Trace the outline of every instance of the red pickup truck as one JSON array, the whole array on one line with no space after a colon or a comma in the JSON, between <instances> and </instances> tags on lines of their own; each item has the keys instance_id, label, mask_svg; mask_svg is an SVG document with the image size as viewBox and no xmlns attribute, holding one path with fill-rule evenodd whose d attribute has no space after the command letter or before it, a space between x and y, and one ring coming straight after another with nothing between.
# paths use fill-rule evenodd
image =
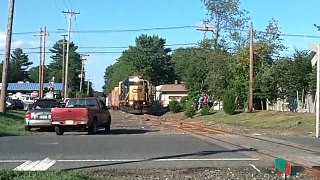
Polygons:
<instances>
[{"instance_id":1,"label":"red pickup truck","mask_svg":"<svg viewBox=\"0 0 320 180\"><path fill-rule=\"evenodd\" d=\"M109 110L103 101L93 97L87 97L85 98L70 98L66 104L64 108L51 108L51 125L55 127L55 131L57 135L63 135L65 131L75 130L86 129L88 130L88 134L96 134L98 127L105 127L105 133L110 133L111 117Z\"/></svg>"}]
</instances>

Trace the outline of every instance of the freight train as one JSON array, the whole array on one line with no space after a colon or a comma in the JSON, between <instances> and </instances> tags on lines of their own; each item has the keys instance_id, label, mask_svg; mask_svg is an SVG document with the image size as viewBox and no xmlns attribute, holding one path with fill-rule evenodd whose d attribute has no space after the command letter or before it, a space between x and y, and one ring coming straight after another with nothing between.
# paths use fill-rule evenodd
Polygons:
<instances>
[{"instance_id":1,"label":"freight train","mask_svg":"<svg viewBox=\"0 0 320 180\"><path fill-rule=\"evenodd\" d=\"M108 104L110 108L115 109L119 109L125 112L134 113L147 113L150 107L150 103L152 92L151 94L152 87L148 81L138 76L130 76L124 80L119 82L117 88L116 86L108 96Z\"/></svg>"}]
</instances>

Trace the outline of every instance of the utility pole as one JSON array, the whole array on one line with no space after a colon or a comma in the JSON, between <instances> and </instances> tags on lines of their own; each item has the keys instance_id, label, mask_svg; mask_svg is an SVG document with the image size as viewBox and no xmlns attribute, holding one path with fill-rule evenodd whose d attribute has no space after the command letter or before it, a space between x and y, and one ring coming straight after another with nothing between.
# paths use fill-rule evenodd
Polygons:
<instances>
[{"instance_id":1,"label":"utility pole","mask_svg":"<svg viewBox=\"0 0 320 180\"><path fill-rule=\"evenodd\" d=\"M41 36L43 36L42 41L42 52L41 65L40 63L41 67L41 74L40 78L41 76L40 87L40 96L38 97L43 98L44 96L43 90L44 88L44 77L45 61L45 55L46 51L45 48L46 40L46 36L48 35L46 31L46 27L44 27L44 31L43 31Z\"/></svg>"},{"instance_id":2,"label":"utility pole","mask_svg":"<svg viewBox=\"0 0 320 180\"><path fill-rule=\"evenodd\" d=\"M42 66L41 67L42 61L42 36L43 32L41 27L40 29L40 35L39 33L40 39L40 51L39 58L40 56L39 61L40 59L39 64L39 68L38 77L39 87L39 91L38 96L41 97L42 97L41 92L42 94L41 88L41 84L40 86L41 82L41 78Z\"/></svg>"},{"instance_id":3,"label":"utility pole","mask_svg":"<svg viewBox=\"0 0 320 180\"><path fill-rule=\"evenodd\" d=\"M213 30L213 26L209 24L209 21L207 20L203 20L203 26L198 26L196 29L196 30L201 31L205 32L204 33L203 42L203 46L205 50L206 47L206 32L210 31L211 33Z\"/></svg>"},{"instance_id":4,"label":"utility pole","mask_svg":"<svg viewBox=\"0 0 320 180\"><path fill-rule=\"evenodd\" d=\"M87 80L87 98L89 96L90 88L90 80L92 80L90 75L89 78ZM92 83L91 82L91 84L92 84Z\"/></svg>"},{"instance_id":5,"label":"utility pole","mask_svg":"<svg viewBox=\"0 0 320 180\"><path fill-rule=\"evenodd\" d=\"M62 99L63 99L65 98L64 93L65 85L64 81L65 83L65 52L66 36L68 35L60 35L63 36L63 43L62 41L63 45L63 49L62 62Z\"/></svg>"},{"instance_id":6,"label":"utility pole","mask_svg":"<svg viewBox=\"0 0 320 180\"><path fill-rule=\"evenodd\" d=\"M81 62L82 60L81 64L81 68L80 81L80 93L82 93L82 89L83 79L84 63L84 62L86 59L82 57L86 56L90 56L86 54L81 54Z\"/></svg>"},{"instance_id":7,"label":"utility pole","mask_svg":"<svg viewBox=\"0 0 320 180\"><path fill-rule=\"evenodd\" d=\"M317 76L316 85L316 95L315 99L316 103L315 111L316 115L316 138L319 138L320 118L320 45L309 44L308 47L308 49L314 52L315 52L315 54L311 61L311 63L313 67L317 64L316 69L317 69L317 73L316 78Z\"/></svg>"},{"instance_id":8,"label":"utility pole","mask_svg":"<svg viewBox=\"0 0 320 180\"><path fill-rule=\"evenodd\" d=\"M41 27L40 29L40 33L38 34L33 35L36 36L40 36L40 55L39 70L39 74L38 72L39 78L39 98L43 98L44 96L43 92L44 86L43 87L44 81L44 74L45 56L45 52L46 36L49 34L46 31L46 26L43 31Z\"/></svg>"},{"instance_id":9,"label":"utility pole","mask_svg":"<svg viewBox=\"0 0 320 180\"><path fill-rule=\"evenodd\" d=\"M254 63L254 59L253 54L254 56L253 49L253 24L251 21L250 30L250 64L249 81L249 97L248 112L252 113L253 111L253 80L254 76L253 74L254 72L253 67Z\"/></svg>"},{"instance_id":10,"label":"utility pole","mask_svg":"<svg viewBox=\"0 0 320 180\"><path fill-rule=\"evenodd\" d=\"M68 33L67 50L66 55L65 70L65 74L64 91L64 98L67 98L68 96L68 72L69 58L69 54L70 36L71 26L72 16L77 14L81 14L79 12L71 11L62 11L62 13L66 13L69 14L68 27Z\"/></svg>"},{"instance_id":11,"label":"utility pole","mask_svg":"<svg viewBox=\"0 0 320 180\"><path fill-rule=\"evenodd\" d=\"M0 99L0 112L2 113L6 113L6 100L7 90L8 72L9 67L10 51L11 47L12 31L13 18L14 10L14 6L15 0L10 0L9 3L9 11L8 20L6 37L5 54L5 58L3 61L2 79L2 83Z\"/></svg>"}]
</instances>

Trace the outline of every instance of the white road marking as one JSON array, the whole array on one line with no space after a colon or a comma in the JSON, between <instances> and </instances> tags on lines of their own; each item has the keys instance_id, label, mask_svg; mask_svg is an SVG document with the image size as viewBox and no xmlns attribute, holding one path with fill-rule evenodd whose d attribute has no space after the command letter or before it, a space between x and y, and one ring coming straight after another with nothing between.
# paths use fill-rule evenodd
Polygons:
<instances>
[{"instance_id":1,"label":"white road marking","mask_svg":"<svg viewBox=\"0 0 320 180\"><path fill-rule=\"evenodd\" d=\"M246 158L226 158L208 159L182 159L176 158L178 159L110 159L92 160L57 160L57 162L123 162L140 161L154 161L158 162L165 161L257 161L260 159Z\"/></svg>"},{"instance_id":2,"label":"white road marking","mask_svg":"<svg viewBox=\"0 0 320 180\"><path fill-rule=\"evenodd\" d=\"M248 164L251 166L257 171L260 173L261 171L252 164Z\"/></svg>"},{"instance_id":3,"label":"white road marking","mask_svg":"<svg viewBox=\"0 0 320 180\"><path fill-rule=\"evenodd\" d=\"M47 158L43 160L33 161L29 161L29 160L20 165L15 168L14 167L14 171L44 171L48 169L53 165L55 164L56 160L52 160L48 158Z\"/></svg>"}]
</instances>

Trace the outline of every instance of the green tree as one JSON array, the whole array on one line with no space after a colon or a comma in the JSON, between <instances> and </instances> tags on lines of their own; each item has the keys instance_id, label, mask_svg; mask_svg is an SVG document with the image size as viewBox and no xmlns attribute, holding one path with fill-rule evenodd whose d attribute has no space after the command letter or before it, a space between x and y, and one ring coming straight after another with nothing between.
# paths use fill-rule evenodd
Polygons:
<instances>
[{"instance_id":1,"label":"green tree","mask_svg":"<svg viewBox=\"0 0 320 180\"><path fill-rule=\"evenodd\" d=\"M29 74L30 82L37 83L39 82L39 66L34 66L36 67L31 67L29 70ZM44 68L44 82L48 82L51 78L49 75L48 69L46 65Z\"/></svg>"},{"instance_id":2,"label":"green tree","mask_svg":"<svg viewBox=\"0 0 320 180\"><path fill-rule=\"evenodd\" d=\"M33 64L33 63L29 61L28 55L24 54L22 49L18 48L12 52L9 66L9 82L28 81L29 79L29 75L27 70L29 67L29 66Z\"/></svg>"},{"instance_id":3,"label":"green tree","mask_svg":"<svg viewBox=\"0 0 320 180\"><path fill-rule=\"evenodd\" d=\"M177 78L174 71L174 65L170 55L171 49L165 47L165 40L156 36L152 36L142 35L136 38L136 46L129 46L129 48L122 53L121 57L117 59L116 63L106 68L104 79L105 79L105 84L103 87L104 93L108 94L113 88L113 87L118 86L118 82L123 80L129 76L137 75L149 80L152 85L157 85L167 83L173 83Z\"/></svg>"},{"instance_id":4,"label":"green tree","mask_svg":"<svg viewBox=\"0 0 320 180\"><path fill-rule=\"evenodd\" d=\"M234 77L231 65L232 60L233 60L232 56L224 52L218 51L217 51L211 54L208 67L209 67L208 73L206 78L206 82L208 85L208 89L210 93L214 95L214 99L217 100L221 100L224 93L226 89L227 89L232 85L230 84Z\"/></svg>"},{"instance_id":5,"label":"green tree","mask_svg":"<svg viewBox=\"0 0 320 180\"><path fill-rule=\"evenodd\" d=\"M79 89L80 84L80 80L79 75L81 72L81 59L80 54L76 52L77 48L78 48L75 44L71 42L69 46L70 50L69 51L68 74L68 87L71 92L74 92ZM63 43L62 45L63 40L58 40L54 45L50 51L51 52L55 54L50 57L52 58L52 62L48 65L48 73L49 79L50 79L55 76L55 81L58 82L62 82L62 63L63 47Z\"/></svg>"},{"instance_id":6,"label":"green tree","mask_svg":"<svg viewBox=\"0 0 320 180\"><path fill-rule=\"evenodd\" d=\"M207 85L205 81L207 73L208 73L208 60L210 55L210 51L207 51L201 48L197 48L193 47L194 48L180 48L173 52L172 57L174 64L174 68L178 77L186 83L186 87L191 91L201 92L207 90Z\"/></svg>"}]
</instances>

